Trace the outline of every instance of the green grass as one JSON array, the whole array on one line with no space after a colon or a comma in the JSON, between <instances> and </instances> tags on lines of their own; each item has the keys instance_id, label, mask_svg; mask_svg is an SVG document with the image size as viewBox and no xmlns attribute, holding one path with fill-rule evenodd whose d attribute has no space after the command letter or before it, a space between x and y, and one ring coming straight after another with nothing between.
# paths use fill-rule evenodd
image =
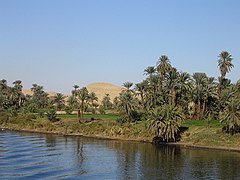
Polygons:
<instances>
[{"instance_id":1,"label":"green grass","mask_svg":"<svg viewBox=\"0 0 240 180\"><path fill-rule=\"evenodd\" d=\"M188 127L197 126L212 127L218 127L218 128L222 127L221 123L219 121L215 120L211 120L209 123L209 125L207 121L208 120L184 120L183 124L181 125L184 126Z\"/></svg>"},{"instance_id":2,"label":"green grass","mask_svg":"<svg viewBox=\"0 0 240 180\"><path fill-rule=\"evenodd\" d=\"M117 115L119 114L84 114L83 117L85 119L92 119L90 118L105 120L111 120L116 121L119 116ZM76 114L72 114L70 115L62 114L64 115L60 115L56 116L59 118L66 119L72 119L76 118Z\"/></svg>"}]
</instances>

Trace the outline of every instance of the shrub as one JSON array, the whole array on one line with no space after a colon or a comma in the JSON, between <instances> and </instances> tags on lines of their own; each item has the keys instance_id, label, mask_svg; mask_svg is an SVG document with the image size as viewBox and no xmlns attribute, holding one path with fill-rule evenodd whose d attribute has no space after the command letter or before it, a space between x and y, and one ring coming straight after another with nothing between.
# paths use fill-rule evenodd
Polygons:
<instances>
[{"instance_id":1,"label":"shrub","mask_svg":"<svg viewBox=\"0 0 240 180\"><path fill-rule=\"evenodd\" d=\"M58 121L60 119L58 118L57 117L56 110L55 109L51 109L47 111L46 114L49 121L54 122Z\"/></svg>"},{"instance_id":2,"label":"shrub","mask_svg":"<svg viewBox=\"0 0 240 180\"><path fill-rule=\"evenodd\" d=\"M65 110L66 114L71 115L73 111L73 108L69 106L66 106L64 110Z\"/></svg>"},{"instance_id":3,"label":"shrub","mask_svg":"<svg viewBox=\"0 0 240 180\"><path fill-rule=\"evenodd\" d=\"M2 111L0 111L0 124L7 123L9 120L9 116L6 112Z\"/></svg>"}]
</instances>

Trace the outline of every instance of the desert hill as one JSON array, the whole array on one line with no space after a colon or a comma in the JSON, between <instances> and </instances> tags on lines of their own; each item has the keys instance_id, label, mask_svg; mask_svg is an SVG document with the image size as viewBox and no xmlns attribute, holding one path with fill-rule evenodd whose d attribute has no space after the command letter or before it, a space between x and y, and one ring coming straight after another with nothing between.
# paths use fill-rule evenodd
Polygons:
<instances>
[{"instance_id":1,"label":"desert hill","mask_svg":"<svg viewBox=\"0 0 240 180\"><path fill-rule=\"evenodd\" d=\"M123 88L109 83L99 82L96 83L93 83L86 86L86 88L87 88L89 92L94 92L98 98L98 101L101 102L103 98L106 94L109 94L109 96L112 102L114 98L117 97L122 90Z\"/></svg>"},{"instance_id":2,"label":"desert hill","mask_svg":"<svg viewBox=\"0 0 240 180\"><path fill-rule=\"evenodd\" d=\"M100 104L103 98L108 93L111 100L112 102L114 98L119 95L123 88L109 83L101 82L96 82L98 83L93 83L86 86L89 92L94 92L98 98L98 101ZM33 94L31 90L29 89L23 89L23 94L26 95L31 95ZM55 96L56 94L56 92L47 92L49 95L49 97ZM65 94L65 96L66 98L70 96Z\"/></svg>"},{"instance_id":3,"label":"desert hill","mask_svg":"<svg viewBox=\"0 0 240 180\"><path fill-rule=\"evenodd\" d=\"M33 95L33 91L32 93L31 89L23 89L22 91L24 95ZM58 93L54 92L50 92L52 91L46 93L50 94L49 95L49 97L52 97L56 95Z\"/></svg>"}]
</instances>

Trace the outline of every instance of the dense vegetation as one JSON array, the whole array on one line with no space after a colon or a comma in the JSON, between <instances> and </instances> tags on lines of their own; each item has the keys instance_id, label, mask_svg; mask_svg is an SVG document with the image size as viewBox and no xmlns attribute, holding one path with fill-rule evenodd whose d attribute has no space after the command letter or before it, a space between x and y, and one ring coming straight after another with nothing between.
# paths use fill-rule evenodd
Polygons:
<instances>
[{"instance_id":1,"label":"dense vegetation","mask_svg":"<svg viewBox=\"0 0 240 180\"><path fill-rule=\"evenodd\" d=\"M43 90L43 87L36 84L31 87L32 95L24 95L22 92L22 86L20 80L14 82L12 87L8 86L7 81L3 79L0 82L0 102L1 116L0 121L7 122L10 117L38 114L40 117L47 116L50 121L55 122L59 120L55 111L65 111L68 115L75 111L77 115L77 122L82 124L87 121L83 114L87 112L104 114L109 111L119 113L118 123L122 124L142 121L146 122L146 130L154 134L162 140L167 142L174 141L178 139L183 120L197 121L206 120L206 122L216 121L220 123L224 132L232 135L240 132L240 81L233 83L226 76L234 66L232 62L233 58L226 50L219 54L218 66L220 73L218 79L209 76L205 73L201 72L197 72L191 75L186 72L181 72L171 65L169 58L165 55L162 55L155 66L149 66L144 71L145 78L142 82L135 84L127 82L122 85L126 88L112 101L107 93L102 102L98 102L96 94L88 91L86 87L81 88L77 85L74 85L70 96L67 99L63 94L57 93L54 97L49 97L47 93ZM27 118L34 118L28 116Z\"/></svg>"}]
</instances>

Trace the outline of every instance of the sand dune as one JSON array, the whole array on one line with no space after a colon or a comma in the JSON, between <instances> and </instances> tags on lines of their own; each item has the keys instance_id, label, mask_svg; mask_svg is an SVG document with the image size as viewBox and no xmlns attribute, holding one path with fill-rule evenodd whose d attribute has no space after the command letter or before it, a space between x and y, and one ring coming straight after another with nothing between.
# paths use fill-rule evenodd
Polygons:
<instances>
[{"instance_id":1,"label":"sand dune","mask_svg":"<svg viewBox=\"0 0 240 180\"><path fill-rule=\"evenodd\" d=\"M119 94L122 90L123 88L109 83L101 82L96 82L98 83L93 83L86 86L89 92L92 92L96 93L96 97L97 96L99 100L97 101L101 102L103 98L106 94L109 94L109 96L112 102L114 98L119 95Z\"/></svg>"},{"instance_id":2,"label":"sand dune","mask_svg":"<svg viewBox=\"0 0 240 180\"><path fill-rule=\"evenodd\" d=\"M31 89L23 89L22 91L24 95L33 95L33 91L32 93ZM50 94L49 95L49 97L52 97L56 95L58 93L54 92L50 92L52 91L46 93Z\"/></svg>"},{"instance_id":3,"label":"sand dune","mask_svg":"<svg viewBox=\"0 0 240 180\"><path fill-rule=\"evenodd\" d=\"M109 83L101 82L97 82L87 85L86 88L87 88L89 92L94 92L98 98L98 101L100 104L103 98L108 93L111 100L112 102L114 98L119 95L123 88ZM33 94L31 90L29 89L23 89L24 96L25 95L31 95ZM56 94L56 92L47 92L49 95L49 97L55 96ZM68 95L65 94L65 96L66 98L70 96L70 94Z\"/></svg>"}]
</instances>

